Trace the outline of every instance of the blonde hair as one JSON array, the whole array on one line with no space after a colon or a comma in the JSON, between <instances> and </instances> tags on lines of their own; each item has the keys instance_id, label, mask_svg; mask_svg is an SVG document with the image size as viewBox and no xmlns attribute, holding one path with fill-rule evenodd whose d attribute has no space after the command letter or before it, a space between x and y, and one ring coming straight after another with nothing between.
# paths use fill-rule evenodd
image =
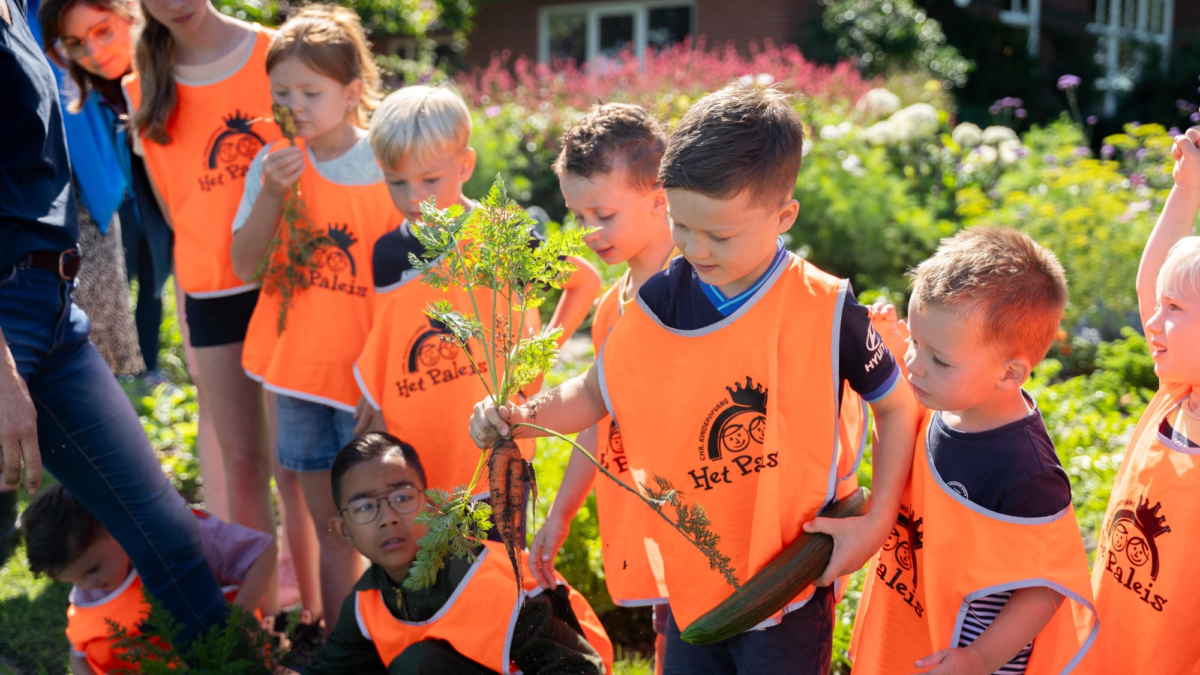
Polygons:
<instances>
[{"instance_id":1,"label":"blonde hair","mask_svg":"<svg viewBox=\"0 0 1200 675\"><path fill-rule=\"evenodd\" d=\"M1156 287L1157 295L1174 297L1187 296L1200 299L1200 236L1187 236L1176 242L1171 248L1159 272Z\"/></svg>"},{"instance_id":2,"label":"blonde hair","mask_svg":"<svg viewBox=\"0 0 1200 675\"><path fill-rule=\"evenodd\" d=\"M362 84L362 94L350 121L357 126L366 129L371 112L379 106L381 78L364 31L357 14L346 8L330 5L312 5L306 7L286 22L273 37L266 56L266 69L268 73L281 62L292 57L298 58L313 71L346 85L358 79Z\"/></svg>"},{"instance_id":3,"label":"blonde hair","mask_svg":"<svg viewBox=\"0 0 1200 675\"><path fill-rule=\"evenodd\" d=\"M950 309L962 317L978 321L985 341L998 346L1011 357L1024 356L1035 365L1044 358L1056 335L1068 297L1067 283L1062 265L1052 252L1040 246L1025 234L1009 228L981 226L967 229L943 240L933 256L916 267L910 274L914 281L912 303L917 308L928 306Z\"/></svg>"},{"instance_id":4,"label":"blonde hair","mask_svg":"<svg viewBox=\"0 0 1200 675\"><path fill-rule=\"evenodd\" d=\"M446 86L433 87L420 85L406 87L388 95L375 113L370 128L370 142L379 164L386 169L398 168L410 159L424 163L439 155L447 155L466 150L470 139L472 123L470 112L460 95Z\"/></svg>"}]
</instances>

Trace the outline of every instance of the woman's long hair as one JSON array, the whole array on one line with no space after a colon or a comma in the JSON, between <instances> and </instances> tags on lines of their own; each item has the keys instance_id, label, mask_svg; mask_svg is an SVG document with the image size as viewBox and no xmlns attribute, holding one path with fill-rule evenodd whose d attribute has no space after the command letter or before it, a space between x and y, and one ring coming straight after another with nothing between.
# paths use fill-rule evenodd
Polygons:
<instances>
[{"instance_id":1,"label":"woman's long hair","mask_svg":"<svg viewBox=\"0 0 1200 675\"><path fill-rule=\"evenodd\" d=\"M143 21L136 46L134 62L141 90L141 98L137 110L132 112L132 128L142 132L143 137L160 144L168 144L172 141L167 129L168 122L178 103L175 75L173 68L173 38L168 28L153 17L142 2Z\"/></svg>"},{"instance_id":2,"label":"woman's long hair","mask_svg":"<svg viewBox=\"0 0 1200 675\"><path fill-rule=\"evenodd\" d=\"M135 25L140 17L138 11L125 0L45 0L39 8L38 17L42 27L42 41L44 51L51 60L67 72L78 91L68 107L71 112L79 111L99 78L85 70L81 65L67 57L60 49L58 43L62 36L63 22L68 11L77 4L82 4L104 12L108 12Z\"/></svg>"}]
</instances>

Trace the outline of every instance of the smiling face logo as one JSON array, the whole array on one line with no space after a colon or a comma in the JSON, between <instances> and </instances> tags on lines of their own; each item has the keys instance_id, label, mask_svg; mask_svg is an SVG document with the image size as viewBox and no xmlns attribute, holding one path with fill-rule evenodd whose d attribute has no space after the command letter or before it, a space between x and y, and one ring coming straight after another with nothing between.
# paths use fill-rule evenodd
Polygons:
<instances>
[{"instance_id":1,"label":"smiling face logo","mask_svg":"<svg viewBox=\"0 0 1200 675\"><path fill-rule=\"evenodd\" d=\"M255 120L239 110L223 119L224 125L213 133L206 147L205 164L208 169L216 169L221 166L238 163L249 164L265 143L264 139L251 128Z\"/></svg>"},{"instance_id":2,"label":"smiling face logo","mask_svg":"<svg viewBox=\"0 0 1200 675\"><path fill-rule=\"evenodd\" d=\"M317 269L328 268L331 273L341 273L349 269L351 276L356 276L356 266L354 257L349 248L358 242L347 224L338 225L328 224L327 229L328 236L333 242L335 248L321 247L314 252L313 263Z\"/></svg>"},{"instance_id":3,"label":"smiling face logo","mask_svg":"<svg viewBox=\"0 0 1200 675\"><path fill-rule=\"evenodd\" d=\"M461 350L457 344L452 341L451 334L443 323L430 318L428 328L418 331L410 343L408 349L407 372L416 373L435 366L442 362L452 362L460 356Z\"/></svg>"},{"instance_id":4,"label":"smiling face logo","mask_svg":"<svg viewBox=\"0 0 1200 675\"><path fill-rule=\"evenodd\" d=\"M1152 581L1157 580L1160 569L1159 554L1156 539L1162 535L1172 531L1166 524L1166 517L1158 515L1162 505L1160 501L1150 507L1148 498L1140 497L1135 509L1122 508L1116 511L1107 532L1108 545L1112 552L1123 555L1135 567L1142 567L1149 563L1149 574Z\"/></svg>"},{"instance_id":5,"label":"smiling face logo","mask_svg":"<svg viewBox=\"0 0 1200 675\"><path fill-rule=\"evenodd\" d=\"M883 551L891 551L896 562L903 569L913 571L912 585L915 589L917 583L916 564L916 551L923 548L923 533L921 529L923 522L923 518L913 518L901 511L897 517L897 521L883 546Z\"/></svg>"},{"instance_id":6,"label":"smiling face logo","mask_svg":"<svg viewBox=\"0 0 1200 675\"><path fill-rule=\"evenodd\" d=\"M729 403L712 421L707 440L707 457L710 461L719 459L726 453L742 453L757 445L759 452L765 439L766 408L768 392L763 386L754 384L751 378L747 377L744 384L736 383L734 387L725 387L729 394Z\"/></svg>"}]
</instances>

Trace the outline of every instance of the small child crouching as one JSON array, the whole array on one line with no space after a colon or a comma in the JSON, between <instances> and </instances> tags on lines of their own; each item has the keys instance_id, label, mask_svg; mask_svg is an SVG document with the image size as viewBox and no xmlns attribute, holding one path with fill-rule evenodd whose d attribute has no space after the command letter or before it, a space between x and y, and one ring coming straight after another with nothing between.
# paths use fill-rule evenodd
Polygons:
<instances>
[{"instance_id":1,"label":"small child crouching","mask_svg":"<svg viewBox=\"0 0 1200 675\"><path fill-rule=\"evenodd\" d=\"M426 529L415 520L425 502L425 473L414 448L388 434L372 432L359 437L340 451L332 471L332 491L340 513L331 523L336 532L372 562L342 606L337 626L305 675L356 673L458 673L462 674L570 672L585 675L611 673L612 646L587 601L559 577L556 589L541 589L527 576L524 590L518 596L514 572L502 545L487 542L477 553L477 561L450 557L430 588L413 592L402 587L418 550L417 543Z\"/></svg>"},{"instance_id":2,"label":"small child crouching","mask_svg":"<svg viewBox=\"0 0 1200 675\"><path fill-rule=\"evenodd\" d=\"M935 255L916 268L910 305L906 362L908 380L919 402L928 409L919 432L909 485L891 535L870 565L851 646L856 675L884 673L911 675L914 666L934 674L1069 673L1093 642L1099 625L1092 608L1086 555L1071 502L1070 485L1034 401L1021 388L1054 339L1067 299L1066 281L1057 258L1014 229L975 227L944 240ZM898 342L905 331L890 312L875 311L877 325L890 349L904 349Z\"/></svg>"},{"instance_id":3,"label":"small child crouching","mask_svg":"<svg viewBox=\"0 0 1200 675\"><path fill-rule=\"evenodd\" d=\"M126 552L95 517L60 485L54 485L37 495L21 517L30 568L36 574L44 573L58 581L73 584L66 634L72 646L70 661L73 674L106 673L129 665L113 649L108 621L113 620L133 634L150 609L144 600L141 581ZM194 511L206 560L229 601L252 612L257 609L276 573L276 545L271 535L223 521L203 511Z\"/></svg>"}]
</instances>

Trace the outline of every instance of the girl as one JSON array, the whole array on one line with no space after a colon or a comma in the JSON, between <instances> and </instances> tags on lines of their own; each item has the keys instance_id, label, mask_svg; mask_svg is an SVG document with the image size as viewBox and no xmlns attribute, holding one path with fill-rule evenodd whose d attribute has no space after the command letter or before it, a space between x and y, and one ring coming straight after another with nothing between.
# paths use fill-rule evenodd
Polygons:
<instances>
[{"instance_id":1,"label":"girl","mask_svg":"<svg viewBox=\"0 0 1200 675\"><path fill-rule=\"evenodd\" d=\"M183 295L189 342L194 349L196 380L204 392L223 457L230 521L269 533L276 531L269 490L270 470L266 406L260 385L247 377L241 368L242 343L258 294L257 285L245 283L234 274L229 255L232 222L249 162L263 145L279 136L278 128L269 123L271 112L264 65L271 34L263 28L221 15L207 0L142 0L144 23L136 46L135 63L137 73L124 81L131 104L134 151L143 156L152 183L175 232L175 272Z\"/></svg>"},{"instance_id":2,"label":"girl","mask_svg":"<svg viewBox=\"0 0 1200 675\"><path fill-rule=\"evenodd\" d=\"M354 413L359 394L352 368L370 329L373 308L372 249L377 238L401 224L367 139L367 117L379 102L379 75L357 16L351 10L330 6L309 6L290 19L273 38L265 58L275 104L291 109L299 146L281 140L263 148L250 165L241 202L233 226L232 258L234 271L243 279L252 279L264 255L281 256L291 230L281 223L285 202L297 184L307 212L298 225L327 238L303 273L309 287L295 291L280 331L281 294L262 294L250 324L242 361L247 373L276 395L278 416L277 457L286 477L279 482L284 501L302 496L312 514L320 546L321 599L328 631L333 629L340 605L362 572L359 552L330 529L330 520L339 515L330 490L330 471L339 450L353 439ZM269 253L269 242L278 235L284 239L279 251Z\"/></svg>"}]
</instances>

